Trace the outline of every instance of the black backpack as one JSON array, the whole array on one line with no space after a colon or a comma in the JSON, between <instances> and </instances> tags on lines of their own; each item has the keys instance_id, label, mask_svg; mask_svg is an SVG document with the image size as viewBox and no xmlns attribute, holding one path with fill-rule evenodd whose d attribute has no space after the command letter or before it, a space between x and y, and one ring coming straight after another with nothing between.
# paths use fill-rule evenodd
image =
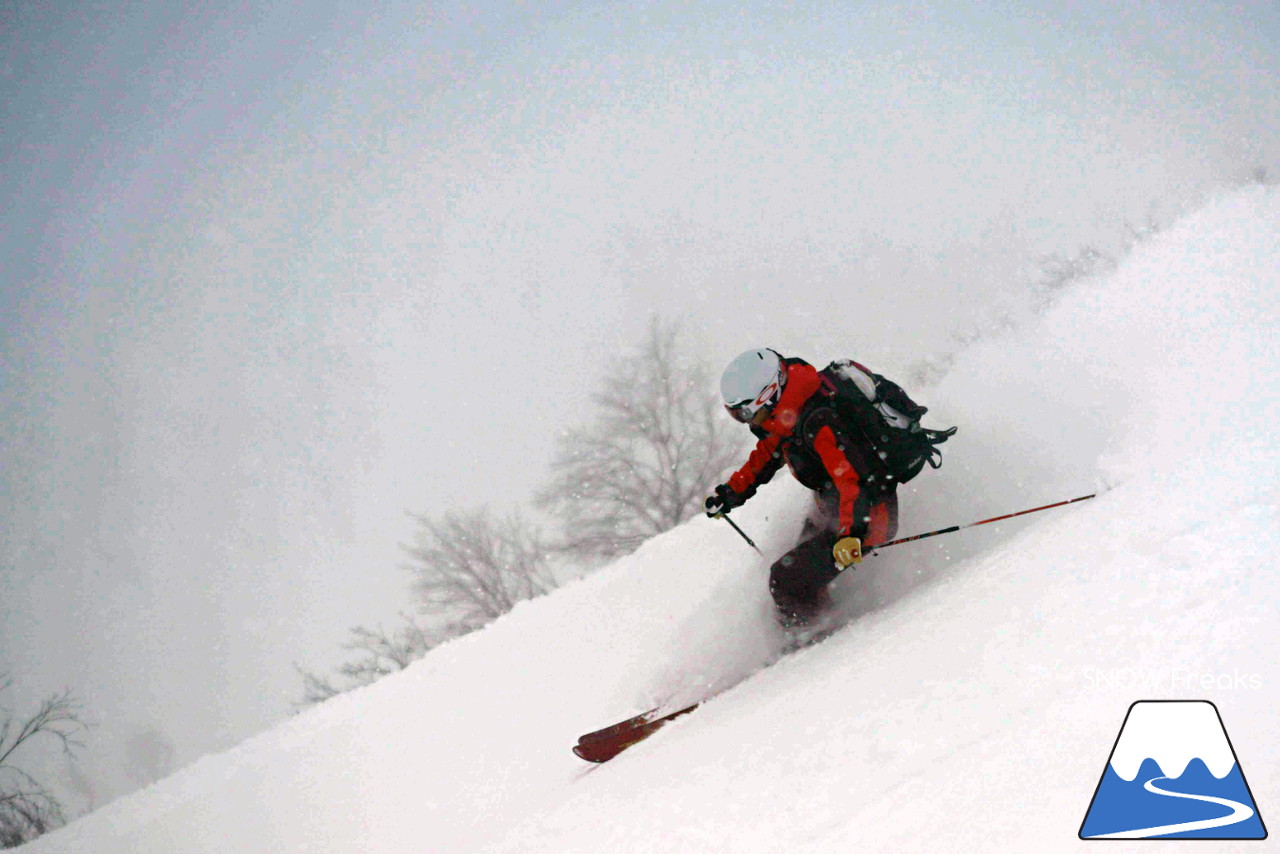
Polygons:
<instances>
[{"instance_id":1,"label":"black backpack","mask_svg":"<svg viewBox=\"0 0 1280 854\"><path fill-rule=\"evenodd\" d=\"M935 469L941 466L941 452L937 447L956 432L956 426L942 431L925 429L918 422L928 409L917 404L897 384L851 360L836 360L820 371L824 392L843 423L872 449L880 462L870 458L867 463L878 468L881 474L898 483L904 483L915 477L927 463Z\"/></svg>"}]
</instances>

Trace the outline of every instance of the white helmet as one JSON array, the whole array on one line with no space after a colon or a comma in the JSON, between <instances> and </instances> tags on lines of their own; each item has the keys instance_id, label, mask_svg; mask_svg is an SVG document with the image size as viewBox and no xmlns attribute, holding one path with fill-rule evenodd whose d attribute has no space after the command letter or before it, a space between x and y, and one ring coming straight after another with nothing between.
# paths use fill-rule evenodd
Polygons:
<instances>
[{"instance_id":1,"label":"white helmet","mask_svg":"<svg viewBox=\"0 0 1280 854\"><path fill-rule=\"evenodd\" d=\"M745 352L733 360L726 368L721 379L721 391L726 408L734 419L744 423L751 423L761 410L769 409L777 403L785 381L785 373L782 360L778 353L768 349L757 349Z\"/></svg>"}]
</instances>

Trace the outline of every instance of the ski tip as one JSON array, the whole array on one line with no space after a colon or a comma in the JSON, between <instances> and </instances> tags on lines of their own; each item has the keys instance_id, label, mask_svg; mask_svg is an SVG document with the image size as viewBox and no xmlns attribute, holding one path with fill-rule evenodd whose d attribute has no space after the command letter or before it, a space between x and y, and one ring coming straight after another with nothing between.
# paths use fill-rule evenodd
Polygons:
<instances>
[{"instance_id":1,"label":"ski tip","mask_svg":"<svg viewBox=\"0 0 1280 854\"><path fill-rule=\"evenodd\" d=\"M584 760L596 764L603 763L614 757L622 748L603 747L599 745L579 744L572 748L574 754Z\"/></svg>"}]
</instances>

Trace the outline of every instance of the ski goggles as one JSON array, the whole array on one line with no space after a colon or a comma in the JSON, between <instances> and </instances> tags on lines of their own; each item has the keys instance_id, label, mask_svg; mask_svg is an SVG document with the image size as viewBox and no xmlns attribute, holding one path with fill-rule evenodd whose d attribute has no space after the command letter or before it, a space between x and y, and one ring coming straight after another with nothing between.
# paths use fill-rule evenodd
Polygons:
<instances>
[{"instance_id":1,"label":"ski goggles","mask_svg":"<svg viewBox=\"0 0 1280 854\"><path fill-rule=\"evenodd\" d=\"M746 424L751 422L753 417L761 410L753 408L752 404L749 402L730 406L726 404L725 409L735 421Z\"/></svg>"},{"instance_id":2,"label":"ski goggles","mask_svg":"<svg viewBox=\"0 0 1280 854\"><path fill-rule=\"evenodd\" d=\"M766 419L779 398L781 390L779 384L775 382L766 387L754 400L749 400L731 405L726 404L725 408L733 419L741 423L758 425Z\"/></svg>"}]
</instances>

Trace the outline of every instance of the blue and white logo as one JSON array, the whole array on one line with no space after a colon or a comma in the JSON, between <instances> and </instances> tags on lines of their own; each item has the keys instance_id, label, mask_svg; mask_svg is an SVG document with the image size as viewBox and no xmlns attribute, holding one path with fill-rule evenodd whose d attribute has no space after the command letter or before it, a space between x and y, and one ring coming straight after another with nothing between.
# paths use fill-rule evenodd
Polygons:
<instances>
[{"instance_id":1,"label":"blue and white logo","mask_svg":"<svg viewBox=\"0 0 1280 854\"><path fill-rule=\"evenodd\" d=\"M1078 835L1083 839L1266 839L1267 833L1216 707L1209 701L1138 701L1131 705Z\"/></svg>"}]
</instances>

